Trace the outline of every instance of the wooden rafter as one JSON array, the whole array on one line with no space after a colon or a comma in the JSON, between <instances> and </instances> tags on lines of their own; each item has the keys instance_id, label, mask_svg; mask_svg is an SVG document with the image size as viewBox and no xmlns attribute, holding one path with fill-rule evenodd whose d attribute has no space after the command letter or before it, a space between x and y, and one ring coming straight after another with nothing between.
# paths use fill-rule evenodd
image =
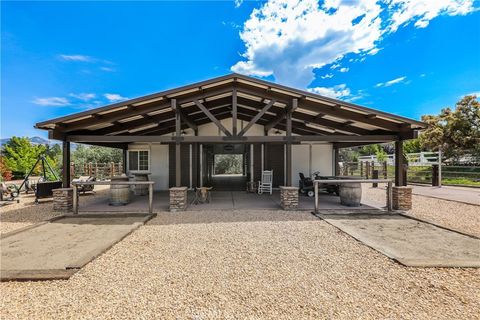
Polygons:
<instances>
[{"instance_id":1,"label":"wooden rafter","mask_svg":"<svg viewBox=\"0 0 480 320\"><path fill-rule=\"evenodd\" d=\"M238 136L243 136L259 119L272 107L275 102L275 100L271 100L268 104L265 105L261 111L257 113L243 129L239 132Z\"/></svg>"},{"instance_id":2,"label":"wooden rafter","mask_svg":"<svg viewBox=\"0 0 480 320\"><path fill-rule=\"evenodd\" d=\"M204 105L197 100L194 100L194 102L207 116L222 132L224 132L225 135L230 136L231 136L231 134L222 124Z\"/></svg>"}]
</instances>

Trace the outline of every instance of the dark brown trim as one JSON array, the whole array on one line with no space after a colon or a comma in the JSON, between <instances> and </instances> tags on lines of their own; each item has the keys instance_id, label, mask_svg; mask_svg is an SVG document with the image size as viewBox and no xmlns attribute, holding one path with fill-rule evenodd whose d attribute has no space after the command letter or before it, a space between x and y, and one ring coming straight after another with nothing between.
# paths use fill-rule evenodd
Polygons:
<instances>
[{"instance_id":1,"label":"dark brown trim","mask_svg":"<svg viewBox=\"0 0 480 320\"><path fill-rule=\"evenodd\" d=\"M255 115L246 126L242 129L238 135L240 137L244 135L259 119L272 107L275 102L275 100L271 100L269 103L264 106L262 110Z\"/></svg>"},{"instance_id":2,"label":"dark brown trim","mask_svg":"<svg viewBox=\"0 0 480 320\"><path fill-rule=\"evenodd\" d=\"M221 123L204 105L197 100L194 100L194 102L213 123L227 136L231 136L231 134Z\"/></svg>"}]
</instances>

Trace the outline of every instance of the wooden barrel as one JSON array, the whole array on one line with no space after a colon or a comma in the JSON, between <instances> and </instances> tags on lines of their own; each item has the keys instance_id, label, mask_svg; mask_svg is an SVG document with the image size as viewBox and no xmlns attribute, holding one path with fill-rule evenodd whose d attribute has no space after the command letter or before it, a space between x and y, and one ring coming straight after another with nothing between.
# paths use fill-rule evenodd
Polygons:
<instances>
[{"instance_id":1,"label":"wooden barrel","mask_svg":"<svg viewBox=\"0 0 480 320\"><path fill-rule=\"evenodd\" d=\"M361 183L341 183L339 193L340 191L340 200L342 205L353 207L357 207L361 205L361 195L362 197Z\"/></svg>"},{"instance_id":2,"label":"wooden barrel","mask_svg":"<svg viewBox=\"0 0 480 320\"><path fill-rule=\"evenodd\" d=\"M129 185L111 185L110 188L110 205L116 206L129 204L130 200L130 189ZM118 182L129 181L128 177L126 176L120 176L116 177L112 177L111 180L113 182Z\"/></svg>"},{"instance_id":3,"label":"wooden barrel","mask_svg":"<svg viewBox=\"0 0 480 320\"><path fill-rule=\"evenodd\" d=\"M144 184L146 185L135 185L134 188L134 194L139 196L148 195L148 185ZM148 174L135 174L135 181L149 181Z\"/></svg>"}]
</instances>

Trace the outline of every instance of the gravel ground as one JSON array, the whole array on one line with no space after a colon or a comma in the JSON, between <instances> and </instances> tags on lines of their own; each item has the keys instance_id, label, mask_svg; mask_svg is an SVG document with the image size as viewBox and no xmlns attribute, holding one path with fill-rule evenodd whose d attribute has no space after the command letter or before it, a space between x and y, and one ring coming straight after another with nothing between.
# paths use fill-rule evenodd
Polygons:
<instances>
[{"instance_id":1,"label":"gravel ground","mask_svg":"<svg viewBox=\"0 0 480 320\"><path fill-rule=\"evenodd\" d=\"M408 215L446 227L455 230L480 237L480 206L465 204L457 202L444 200L416 195L413 195L413 209L407 212ZM374 188L364 185L363 190L363 198L371 200L380 203L384 205L386 192L383 186L379 184L379 188Z\"/></svg>"},{"instance_id":2,"label":"gravel ground","mask_svg":"<svg viewBox=\"0 0 480 320\"><path fill-rule=\"evenodd\" d=\"M67 281L12 283L0 283L2 319L56 318L115 319L125 318L208 319L214 318L233 319L382 318L401 318L476 319L480 313L480 269L435 269L407 268L395 263L306 212L254 211L226 211L204 212L162 213L91 263Z\"/></svg>"},{"instance_id":3,"label":"gravel ground","mask_svg":"<svg viewBox=\"0 0 480 320\"><path fill-rule=\"evenodd\" d=\"M0 234L6 233L49 219L63 213L53 211L53 203L51 199L39 199L40 203L38 205L34 203L35 198L34 194L30 194L26 195L22 193L20 199L20 203L12 202L6 202L7 205L0 207ZM85 202L93 201L97 197L103 197L109 191L104 188L95 188L99 190L94 194L88 193L84 195L80 195Z\"/></svg>"}]
</instances>

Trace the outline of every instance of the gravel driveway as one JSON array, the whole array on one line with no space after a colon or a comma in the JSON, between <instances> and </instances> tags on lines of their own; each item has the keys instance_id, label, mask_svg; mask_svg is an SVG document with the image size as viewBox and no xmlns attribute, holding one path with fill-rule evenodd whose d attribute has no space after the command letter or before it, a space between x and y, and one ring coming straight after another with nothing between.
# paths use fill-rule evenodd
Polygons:
<instances>
[{"instance_id":1,"label":"gravel driveway","mask_svg":"<svg viewBox=\"0 0 480 320\"><path fill-rule=\"evenodd\" d=\"M474 319L480 314L480 271L476 269L438 269L406 268L359 243L335 228L305 212L261 211L242 211L218 212L187 212L175 214L161 214L88 265L69 280L32 283L1 283L2 319L31 318L154 318L208 319L213 318L241 319L372 318L451 318Z\"/></svg>"}]
</instances>

